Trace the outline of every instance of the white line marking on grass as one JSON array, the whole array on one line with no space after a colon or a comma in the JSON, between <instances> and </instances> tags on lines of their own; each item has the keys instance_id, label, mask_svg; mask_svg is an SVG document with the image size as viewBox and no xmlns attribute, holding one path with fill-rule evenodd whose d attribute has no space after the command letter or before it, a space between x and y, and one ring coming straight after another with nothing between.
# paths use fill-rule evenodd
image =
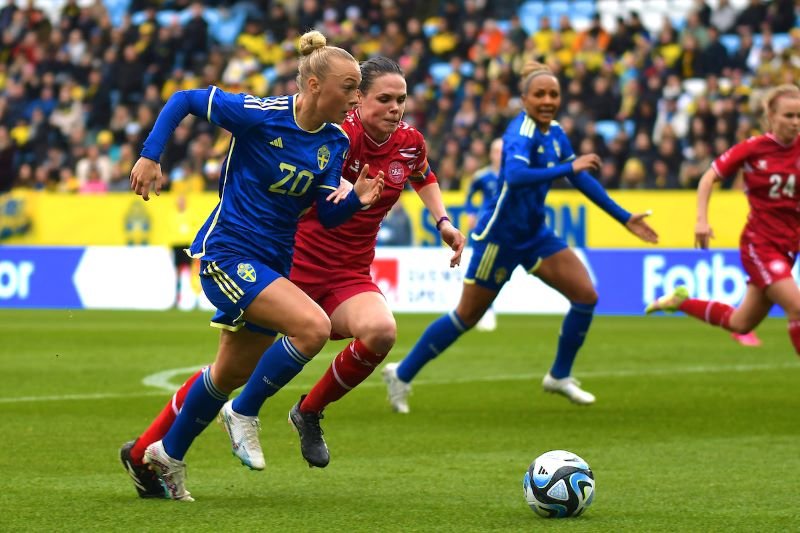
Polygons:
<instances>
[{"instance_id":1,"label":"white line marking on grass","mask_svg":"<svg viewBox=\"0 0 800 533\"><path fill-rule=\"evenodd\" d=\"M153 387L170 393L174 393L178 389L182 383L174 384L169 380L177 375L186 374L193 374L203 367L195 365L195 366L172 369L163 371L147 376L142 380L142 384L149 387Z\"/></svg>"},{"instance_id":2,"label":"white line marking on grass","mask_svg":"<svg viewBox=\"0 0 800 533\"><path fill-rule=\"evenodd\" d=\"M94 400L132 398L139 398L149 396L161 396L164 392L148 391L135 393L97 393L77 394L38 396L28 396L0 398L0 404L9 403L39 402L54 401Z\"/></svg>"},{"instance_id":3,"label":"white line marking on grass","mask_svg":"<svg viewBox=\"0 0 800 533\"><path fill-rule=\"evenodd\" d=\"M104 393L14 397L0 398L0 404L32 402L135 398L151 396L163 396L166 392L173 393L181 384L171 384L170 378L182 374L191 373L199 369L199 365L167 370L143 378L143 384L158 388L158 391L145 391L137 393ZM800 362L775 364L739 364L720 366L699 366L668 368L653 368L649 369L583 372L578 375L583 378L617 378L690 374L711 374L731 372L735 373L789 369L800 370ZM429 380L415 380L415 385L441 385L483 382L524 381L537 379L543 374L509 374L451 379ZM386 386L380 380L372 380L359 385L360 388L382 388ZM306 384L289 384L283 388L289 390L307 390L312 385Z\"/></svg>"}]
</instances>

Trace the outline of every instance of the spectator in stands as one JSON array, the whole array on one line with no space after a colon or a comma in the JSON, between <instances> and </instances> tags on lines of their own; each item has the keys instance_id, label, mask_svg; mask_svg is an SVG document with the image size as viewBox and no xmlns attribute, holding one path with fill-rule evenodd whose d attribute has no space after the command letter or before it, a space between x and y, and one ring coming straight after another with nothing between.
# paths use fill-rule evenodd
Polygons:
<instances>
[{"instance_id":1,"label":"spectator in stands","mask_svg":"<svg viewBox=\"0 0 800 533\"><path fill-rule=\"evenodd\" d=\"M766 7L762 2L762 0L750 0L748 4L738 15L735 25L739 27L743 26L748 28L753 32L757 32L762 21L766 19L767 12Z\"/></svg>"},{"instance_id":2,"label":"spectator in stands","mask_svg":"<svg viewBox=\"0 0 800 533\"><path fill-rule=\"evenodd\" d=\"M725 34L733 33L735 31L737 16L737 12L730 4L730 0L718 0L717 7L711 12L710 22L707 26L717 28L720 33Z\"/></svg>"},{"instance_id":3,"label":"spectator in stands","mask_svg":"<svg viewBox=\"0 0 800 533\"><path fill-rule=\"evenodd\" d=\"M707 75L711 74L720 75L729 67L729 57L727 49L719 40L720 36L719 30L712 26L707 29L708 35L708 44L702 50L702 74Z\"/></svg>"}]
</instances>

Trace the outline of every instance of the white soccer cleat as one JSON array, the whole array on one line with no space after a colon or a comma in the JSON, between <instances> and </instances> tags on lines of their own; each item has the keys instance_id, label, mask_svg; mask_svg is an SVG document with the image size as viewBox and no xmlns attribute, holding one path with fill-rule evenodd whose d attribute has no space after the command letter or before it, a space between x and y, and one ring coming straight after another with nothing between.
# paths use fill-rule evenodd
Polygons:
<instances>
[{"instance_id":1,"label":"white soccer cleat","mask_svg":"<svg viewBox=\"0 0 800 533\"><path fill-rule=\"evenodd\" d=\"M489 308L475 325L475 330L483 332L488 332L495 331L497 327L497 320L496 315L493 309Z\"/></svg>"},{"instance_id":2,"label":"white soccer cleat","mask_svg":"<svg viewBox=\"0 0 800 533\"><path fill-rule=\"evenodd\" d=\"M255 416L247 416L236 413L232 407L232 399L223 405L217 418L230 438L233 454L246 466L253 470L265 470L265 461L259 438L259 433L261 428L259 418Z\"/></svg>"},{"instance_id":3,"label":"white soccer cleat","mask_svg":"<svg viewBox=\"0 0 800 533\"><path fill-rule=\"evenodd\" d=\"M549 372L543 377L542 385L545 391L560 394L566 397L576 404L585 405L593 404L595 401L595 396L580 387L580 382L571 376L559 379L554 378Z\"/></svg>"},{"instance_id":4,"label":"white soccer cleat","mask_svg":"<svg viewBox=\"0 0 800 533\"><path fill-rule=\"evenodd\" d=\"M195 501L185 487L186 469L186 463L172 458L165 451L162 441L160 440L146 447L143 462L149 465L163 485L169 498L175 500L189 502Z\"/></svg>"},{"instance_id":5,"label":"white soccer cleat","mask_svg":"<svg viewBox=\"0 0 800 533\"><path fill-rule=\"evenodd\" d=\"M399 379L396 371L400 363L387 363L382 371L383 380L387 384L388 398L393 410L398 413L404 414L408 414L410 411L407 400L411 390L411 385Z\"/></svg>"}]
</instances>

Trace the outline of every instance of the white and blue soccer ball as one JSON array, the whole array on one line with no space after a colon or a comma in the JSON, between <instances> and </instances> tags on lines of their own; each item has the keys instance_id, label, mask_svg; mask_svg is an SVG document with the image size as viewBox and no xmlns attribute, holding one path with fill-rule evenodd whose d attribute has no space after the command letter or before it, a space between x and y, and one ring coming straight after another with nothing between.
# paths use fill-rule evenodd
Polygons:
<instances>
[{"instance_id":1,"label":"white and blue soccer ball","mask_svg":"<svg viewBox=\"0 0 800 533\"><path fill-rule=\"evenodd\" d=\"M524 496L531 509L541 516L548 518L559 518L579 516L590 506L594 498L595 488L594 476L587 462L575 454L564 450L553 450L545 453L536 458L523 477Z\"/></svg>"}]
</instances>

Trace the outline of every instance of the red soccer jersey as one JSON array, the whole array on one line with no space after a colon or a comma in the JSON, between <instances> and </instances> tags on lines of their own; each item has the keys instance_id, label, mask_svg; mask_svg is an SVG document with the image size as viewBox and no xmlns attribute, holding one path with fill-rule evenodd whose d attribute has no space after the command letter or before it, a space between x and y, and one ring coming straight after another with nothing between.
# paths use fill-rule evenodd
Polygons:
<instances>
[{"instance_id":1,"label":"red soccer jersey","mask_svg":"<svg viewBox=\"0 0 800 533\"><path fill-rule=\"evenodd\" d=\"M304 283L332 282L343 277L348 278L354 274L368 277L381 222L392 207L398 200L407 180L411 179L415 185L436 181L428 163L424 138L418 130L401 121L396 131L383 143L374 142L365 132L359 115L357 111L350 113L342 126L350 139L350 150L343 169L343 177L354 183L364 165L369 164L369 174L374 177L381 169L384 173L385 185L379 200L370 207L356 213L351 219L333 229L325 230L319 221L314 206L301 220L296 235L292 274L291 279Z\"/></svg>"},{"instance_id":2,"label":"red soccer jersey","mask_svg":"<svg viewBox=\"0 0 800 533\"><path fill-rule=\"evenodd\" d=\"M771 133L750 138L735 145L715 160L711 165L719 176L726 178L733 177L740 168L744 168L744 179L750 210L746 230L755 233L758 237L772 242L787 251L796 251L800 240L800 209L797 178L800 177L800 136L789 145L783 145Z\"/></svg>"}]
</instances>

